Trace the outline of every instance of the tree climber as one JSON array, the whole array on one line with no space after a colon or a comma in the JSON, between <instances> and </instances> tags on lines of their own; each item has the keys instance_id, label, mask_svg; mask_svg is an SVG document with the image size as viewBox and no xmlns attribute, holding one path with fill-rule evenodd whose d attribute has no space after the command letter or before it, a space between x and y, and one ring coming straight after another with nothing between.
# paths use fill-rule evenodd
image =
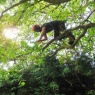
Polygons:
<instances>
[{"instance_id":1,"label":"tree climber","mask_svg":"<svg viewBox=\"0 0 95 95\"><path fill-rule=\"evenodd\" d=\"M50 21L52 22L45 23L40 27L39 25L35 25L31 28L36 32L41 32L41 34L39 40L36 41L39 42L47 40L47 33L53 30L54 30L54 39L60 35L62 30L63 31L66 29L65 24L66 21ZM73 43L75 39L74 35L70 32L67 34L67 36L59 38L59 40L61 40L67 37L68 37L70 41L69 40L69 44L73 44ZM44 37L44 38L43 39L43 37Z\"/></svg>"}]
</instances>

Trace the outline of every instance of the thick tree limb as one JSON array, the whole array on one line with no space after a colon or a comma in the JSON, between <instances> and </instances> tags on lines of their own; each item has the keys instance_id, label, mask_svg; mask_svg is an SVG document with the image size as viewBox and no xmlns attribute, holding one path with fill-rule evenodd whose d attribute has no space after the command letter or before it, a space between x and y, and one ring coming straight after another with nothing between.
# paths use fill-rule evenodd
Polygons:
<instances>
[{"instance_id":1,"label":"thick tree limb","mask_svg":"<svg viewBox=\"0 0 95 95\"><path fill-rule=\"evenodd\" d=\"M69 48L71 48L75 47L78 42L81 38L85 36L85 34L87 31L87 29L85 28L82 33L78 36L74 42L74 44Z\"/></svg>"},{"instance_id":2,"label":"thick tree limb","mask_svg":"<svg viewBox=\"0 0 95 95\"><path fill-rule=\"evenodd\" d=\"M94 27L95 27L95 23L91 23L83 25L76 26L76 27L64 30L64 32L59 36L55 39L53 39L46 44L42 49L42 51L46 49L52 42L61 38L62 37L66 37L67 36L69 32L80 29L83 29L84 30L78 37L75 41L73 45L71 46L67 46L63 47L65 46L59 48L57 51L61 50L59 49L68 48L73 48L77 43L80 39L81 38L84 36L87 31L87 29Z\"/></svg>"},{"instance_id":3,"label":"thick tree limb","mask_svg":"<svg viewBox=\"0 0 95 95\"><path fill-rule=\"evenodd\" d=\"M52 42L56 40L57 39L53 39L49 41L42 49L42 51L49 46Z\"/></svg>"},{"instance_id":4,"label":"thick tree limb","mask_svg":"<svg viewBox=\"0 0 95 95\"><path fill-rule=\"evenodd\" d=\"M73 45L67 46L62 46L57 49L54 53L54 55L58 53L57 52L61 50L62 49L66 49L64 48L69 49L71 49L75 47L75 46L78 42L85 34L87 31L87 29L84 29L82 33L77 37Z\"/></svg>"}]
</instances>

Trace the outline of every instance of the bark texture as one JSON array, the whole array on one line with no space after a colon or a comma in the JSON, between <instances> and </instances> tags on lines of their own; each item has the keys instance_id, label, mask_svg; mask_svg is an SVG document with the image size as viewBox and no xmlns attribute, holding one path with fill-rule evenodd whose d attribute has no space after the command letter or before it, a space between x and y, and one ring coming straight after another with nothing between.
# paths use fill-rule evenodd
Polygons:
<instances>
[{"instance_id":1,"label":"bark texture","mask_svg":"<svg viewBox=\"0 0 95 95\"><path fill-rule=\"evenodd\" d=\"M54 4L59 4L71 1L72 0L45 0L46 2Z\"/></svg>"}]
</instances>

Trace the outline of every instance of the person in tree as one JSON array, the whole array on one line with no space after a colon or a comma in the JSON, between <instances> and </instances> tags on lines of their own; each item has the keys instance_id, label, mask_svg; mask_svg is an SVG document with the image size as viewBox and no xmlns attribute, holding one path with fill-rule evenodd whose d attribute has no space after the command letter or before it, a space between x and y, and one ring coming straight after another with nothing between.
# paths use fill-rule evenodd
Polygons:
<instances>
[{"instance_id":1,"label":"person in tree","mask_svg":"<svg viewBox=\"0 0 95 95\"><path fill-rule=\"evenodd\" d=\"M36 25L35 25L31 28L36 32L41 32L41 34L39 40L36 41L39 42L47 40L47 33L53 30L54 32L54 39L60 35L62 30L63 31L66 29L65 24L66 21L65 20L63 21L53 21L46 23L45 22L42 26ZM73 43L75 39L74 35L73 35L70 31L66 37L62 37L58 39L61 40L67 37L68 37L70 41L69 40L69 44L73 44Z\"/></svg>"}]
</instances>

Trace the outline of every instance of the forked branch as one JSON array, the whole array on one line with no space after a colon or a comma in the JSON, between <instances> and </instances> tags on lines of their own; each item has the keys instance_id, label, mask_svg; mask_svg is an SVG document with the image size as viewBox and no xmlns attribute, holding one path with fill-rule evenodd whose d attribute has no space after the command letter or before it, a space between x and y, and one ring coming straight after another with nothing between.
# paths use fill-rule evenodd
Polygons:
<instances>
[{"instance_id":1,"label":"forked branch","mask_svg":"<svg viewBox=\"0 0 95 95\"><path fill-rule=\"evenodd\" d=\"M59 36L55 39L53 39L46 44L42 49L42 51L46 49L52 42L61 38L62 37L66 37L64 36L68 35L68 33L72 31L73 33L74 30L83 29L83 31L76 39L73 44L74 45L67 46L63 46L58 49L58 51L57 49L55 53L60 50L66 48L74 48L78 42L82 37L84 37L85 34L89 28L95 27L95 23L91 23L83 25L76 26L76 27L64 30L64 32Z\"/></svg>"}]
</instances>

